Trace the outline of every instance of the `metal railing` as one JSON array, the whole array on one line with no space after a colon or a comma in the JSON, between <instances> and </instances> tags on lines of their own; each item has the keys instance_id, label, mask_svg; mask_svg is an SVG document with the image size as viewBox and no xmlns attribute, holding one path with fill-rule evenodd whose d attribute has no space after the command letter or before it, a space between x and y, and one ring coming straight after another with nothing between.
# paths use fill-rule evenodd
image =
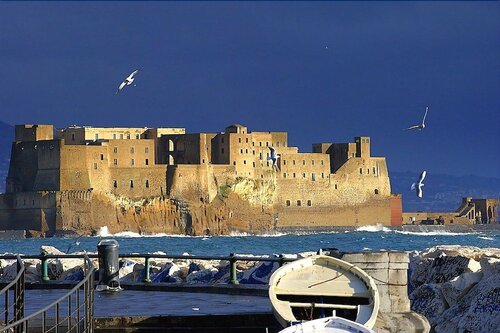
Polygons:
<instances>
[{"instance_id":1,"label":"metal railing","mask_svg":"<svg viewBox=\"0 0 500 333\"><path fill-rule=\"evenodd\" d=\"M151 282L150 277L151 259L165 259L204 260L213 260L228 261L230 265L230 284L238 284L236 263L239 261L244 261L248 262L252 261L263 262L277 262L281 266L287 262L295 261L297 258L291 258L280 255L277 257L259 256L247 255L240 255L232 253L228 256L210 256L188 255L166 255L147 253L143 254L135 253L130 254L120 254L118 258L136 258L144 260L144 277L143 282ZM48 282L50 279L48 265L50 259L81 259L84 255L72 254L57 255L47 254L45 255L22 255L22 259L36 259L41 260L42 270L42 281ZM15 259L16 257L12 255L0 256L0 259ZM98 254L86 254L87 257L94 259L98 258Z\"/></svg>"},{"instance_id":2,"label":"metal railing","mask_svg":"<svg viewBox=\"0 0 500 333\"><path fill-rule=\"evenodd\" d=\"M4 300L4 307L2 315L3 319L3 323L0 327L4 327L23 318L24 314L24 304L25 288L24 284L25 280L25 269L24 264L20 256L17 254L16 259L17 273L15 278L0 291L0 300L3 294ZM14 330L15 333L20 332L20 330ZM12 289L14 293L10 293Z\"/></svg>"},{"instance_id":3,"label":"metal railing","mask_svg":"<svg viewBox=\"0 0 500 333\"><path fill-rule=\"evenodd\" d=\"M84 278L75 287L52 303L32 314L17 320L4 327L0 328L0 332L20 332L24 333L33 332L40 332L45 333L52 332L93 333L94 309L94 278L95 268L91 260L87 254L83 256L84 263L83 267L84 271Z\"/></svg>"}]
</instances>

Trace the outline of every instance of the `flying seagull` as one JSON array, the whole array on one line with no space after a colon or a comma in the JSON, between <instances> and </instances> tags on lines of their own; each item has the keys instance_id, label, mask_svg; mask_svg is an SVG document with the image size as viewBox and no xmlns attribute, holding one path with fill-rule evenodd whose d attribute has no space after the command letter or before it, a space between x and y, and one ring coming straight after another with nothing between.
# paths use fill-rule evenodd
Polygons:
<instances>
[{"instance_id":1,"label":"flying seagull","mask_svg":"<svg viewBox=\"0 0 500 333\"><path fill-rule=\"evenodd\" d=\"M68 254L70 250L74 247L78 247L80 244L80 240L83 236L84 235L80 235L73 243L69 245L66 251L66 254Z\"/></svg>"},{"instance_id":2,"label":"flying seagull","mask_svg":"<svg viewBox=\"0 0 500 333\"><path fill-rule=\"evenodd\" d=\"M117 95L125 86L131 85L134 81L135 79L134 77L139 71L139 69L136 69L120 84L116 92ZM135 87L135 84L134 85Z\"/></svg>"},{"instance_id":3,"label":"flying seagull","mask_svg":"<svg viewBox=\"0 0 500 333\"><path fill-rule=\"evenodd\" d=\"M280 157L280 155L276 153L276 150L274 148L270 147L269 146L270 152L270 156L266 158L268 159L266 160L272 160L272 166L274 167L276 165L277 161Z\"/></svg>"},{"instance_id":4,"label":"flying seagull","mask_svg":"<svg viewBox=\"0 0 500 333\"><path fill-rule=\"evenodd\" d=\"M422 187L424 186L423 182L426 176L426 171L424 170L420 175L418 182L411 185L411 190L415 190L418 197L421 198L423 197L423 191Z\"/></svg>"},{"instance_id":5,"label":"flying seagull","mask_svg":"<svg viewBox=\"0 0 500 333\"><path fill-rule=\"evenodd\" d=\"M407 128L404 130L409 130L416 129L421 130L425 128L425 121L428 111L428 107L426 107L426 109L422 122L423 123L419 125L415 125Z\"/></svg>"}]
</instances>

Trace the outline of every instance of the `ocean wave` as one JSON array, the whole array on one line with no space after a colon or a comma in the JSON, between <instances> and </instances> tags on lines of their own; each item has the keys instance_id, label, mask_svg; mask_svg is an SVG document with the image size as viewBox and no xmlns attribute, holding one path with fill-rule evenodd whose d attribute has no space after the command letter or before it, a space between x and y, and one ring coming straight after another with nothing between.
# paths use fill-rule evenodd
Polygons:
<instances>
[{"instance_id":1,"label":"ocean wave","mask_svg":"<svg viewBox=\"0 0 500 333\"><path fill-rule=\"evenodd\" d=\"M391 230L381 224L376 224L378 225L372 225L359 227L354 230L356 231L375 232L379 232L381 231L386 232L390 232Z\"/></svg>"},{"instance_id":2,"label":"ocean wave","mask_svg":"<svg viewBox=\"0 0 500 333\"><path fill-rule=\"evenodd\" d=\"M220 235L223 237L280 237L288 235L287 233L280 233L280 232L265 234L254 234L245 232L233 231L232 231L228 234L230 235Z\"/></svg>"},{"instance_id":3,"label":"ocean wave","mask_svg":"<svg viewBox=\"0 0 500 333\"><path fill-rule=\"evenodd\" d=\"M477 237L484 240L492 240L492 241L496 239L492 237L481 236Z\"/></svg>"},{"instance_id":4,"label":"ocean wave","mask_svg":"<svg viewBox=\"0 0 500 333\"><path fill-rule=\"evenodd\" d=\"M435 231L427 232L423 231L419 232L407 231L394 230L395 233L418 236L451 236L470 235L474 235L478 233L453 232L443 231Z\"/></svg>"}]
</instances>

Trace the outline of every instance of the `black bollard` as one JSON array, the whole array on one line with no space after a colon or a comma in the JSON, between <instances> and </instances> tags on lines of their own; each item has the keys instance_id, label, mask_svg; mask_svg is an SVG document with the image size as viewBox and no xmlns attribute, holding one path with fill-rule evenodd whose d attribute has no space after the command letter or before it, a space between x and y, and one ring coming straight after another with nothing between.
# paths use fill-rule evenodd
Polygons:
<instances>
[{"instance_id":1,"label":"black bollard","mask_svg":"<svg viewBox=\"0 0 500 333\"><path fill-rule=\"evenodd\" d=\"M99 271L99 280L98 284L96 288L99 291L116 291L121 290L120 286L119 275L119 258L118 251L119 245L117 241L113 239L106 239L99 242L97 246L98 251Z\"/></svg>"}]
</instances>

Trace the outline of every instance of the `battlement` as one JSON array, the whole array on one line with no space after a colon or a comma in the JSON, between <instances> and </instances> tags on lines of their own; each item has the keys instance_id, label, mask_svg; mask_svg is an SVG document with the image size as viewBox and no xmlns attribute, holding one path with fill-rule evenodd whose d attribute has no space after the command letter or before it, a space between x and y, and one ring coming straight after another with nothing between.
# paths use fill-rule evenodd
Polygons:
<instances>
[{"instance_id":1,"label":"battlement","mask_svg":"<svg viewBox=\"0 0 500 333\"><path fill-rule=\"evenodd\" d=\"M54 137L54 129L53 125L39 125L26 124L22 125L15 125L15 141L22 141L26 142L48 140L52 140Z\"/></svg>"}]
</instances>

